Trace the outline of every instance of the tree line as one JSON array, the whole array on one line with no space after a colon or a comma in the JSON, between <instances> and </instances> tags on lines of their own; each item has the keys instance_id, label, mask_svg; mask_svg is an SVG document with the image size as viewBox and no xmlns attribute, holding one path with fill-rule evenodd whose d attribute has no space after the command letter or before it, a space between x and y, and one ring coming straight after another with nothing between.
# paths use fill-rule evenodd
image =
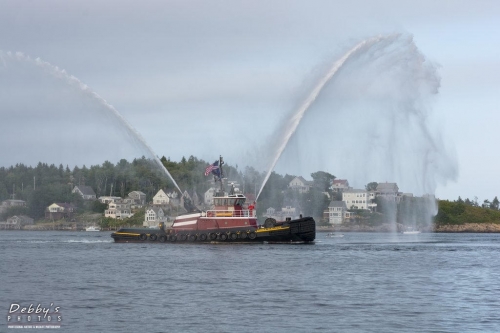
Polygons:
<instances>
[{"instance_id":1,"label":"tree line","mask_svg":"<svg viewBox=\"0 0 500 333\"><path fill-rule=\"evenodd\" d=\"M102 165L75 167L71 170L68 166L49 164L40 162L34 167L19 164L9 167L0 167L0 201L8 199L19 199L27 202L27 207L12 207L0 215L0 220L5 220L8 216L19 215L28 215L36 220L43 219L46 207L55 202L74 203L80 211L103 213L106 206L98 202L84 203L80 196L71 192L75 185L86 185L92 187L98 196L111 196L126 197L131 191L141 191L145 193L149 202L160 188L167 193L177 191L176 186L155 161L143 157L130 161L123 159L114 164L106 160ZM288 174L282 175L272 172L259 198L257 213L261 217L270 206L278 210L286 206L297 207L304 216L312 216L321 223L323 215L331 200L342 200L341 193L333 192L330 186L336 177L328 172L318 171L310 175L313 180L310 190L304 194L290 188L289 183L297 176ZM489 221L498 221L499 200L495 197L491 202L487 200L480 206L476 200L459 199L453 202L442 200L438 202L438 212L435 218L436 223L457 223ZM190 156L177 162L163 156L160 161L183 191L187 191L191 196L195 193L203 200L204 193L214 185L213 178L204 176L205 167L213 162ZM359 211L355 212L361 221L367 221L374 224L381 223L391 215L390 220L403 221L409 217L419 221L429 215L427 202L421 198L404 198L394 207L389 203L377 200L377 214ZM265 176L265 172L260 172L252 167L241 169L236 166L224 164L224 170L227 180L236 184L242 192L250 197L256 195ZM364 187L369 191L375 190L377 182L371 182Z\"/></svg>"},{"instance_id":2,"label":"tree line","mask_svg":"<svg viewBox=\"0 0 500 333\"><path fill-rule=\"evenodd\" d=\"M11 215L27 215L37 220L43 218L47 207L54 202L74 203L80 210L103 213L105 206L97 202L85 204L79 195L72 193L73 188L77 185L91 186L98 196L111 196L126 197L131 191L140 191L145 193L148 201L152 201L153 196L161 189L167 193L177 191L176 186L155 161L143 157L130 161L123 159L114 164L106 160L102 165L82 166L71 169L67 166L50 164L39 162L35 167L19 164L9 167L0 167L0 201L11 199L25 200L28 207L12 207L0 215L0 221ZM283 176L273 172L259 198L258 213L262 214L269 206L278 210L287 205L301 207L304 214L320 217L329 202L324 195L335 176L319 171L312 174L315 186L309 193L299 194L288 189L288 184L296 176L292 175ZM205 168L211 163L190 155L189 159L184 157L177 163L163 156L160 160L182 191L186 191L192 196L195 192L202 200L205 192L214 185L213 176L204 176ZM260 172L252 167L246 167L242 170L235 166L225 164L223 168L228 182L233 182L243 193L255 196L265 176L265 172Z\"/></svg>"}]
</instances>

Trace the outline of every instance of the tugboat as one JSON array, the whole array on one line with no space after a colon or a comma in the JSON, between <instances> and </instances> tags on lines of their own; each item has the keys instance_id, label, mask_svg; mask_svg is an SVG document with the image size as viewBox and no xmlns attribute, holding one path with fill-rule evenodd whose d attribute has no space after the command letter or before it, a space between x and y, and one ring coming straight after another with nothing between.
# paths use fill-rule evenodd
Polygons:
<instances>
[{"instance_id":1,"label":"tugboat","mask_svg":"<svg viewBox=\"0 0 500 333\"><path fill-rule=\"evenodd\" d=\"M314 242L316 234L316 225L313 217L301 217L293 220L287 217L285 221L277 221L272 218L267 218L263 225L259 224L256 216L255 203L247 204L245 195L236 192L233 184L228 194L224 192L222 165L224 164L222 157L206 168L205 175L213 174L215 182L220 182L220 189L215 193L211 209L203 211L198 211L188 198L184 197L184 206L188 212L175 218L171 227L166 227L162 221L158 229L142 228L122 228L110 235L117 242L157 242L164 243L185 242L198 243L202 242L249 243L257 242L280 243L309 243Z\"/></svg>"}]
</instances>

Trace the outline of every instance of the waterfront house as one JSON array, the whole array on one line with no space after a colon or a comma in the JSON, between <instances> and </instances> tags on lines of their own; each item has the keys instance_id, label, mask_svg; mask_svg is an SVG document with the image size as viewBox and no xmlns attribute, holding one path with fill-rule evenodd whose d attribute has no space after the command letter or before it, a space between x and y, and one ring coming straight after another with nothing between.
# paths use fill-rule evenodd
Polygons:
<instances>
[{"instance_id":1,"label":"waterfront house","mask_svg":"<svg viewBox=\"0 0 500 333\"><path fill-rule=\"evenodd\" d=\"M116 219L122 219L131 217L133 214L131 211L131 204L122 200L117 200L108 204L108 208L105 211L105 217L110 217Z\"/></svg>"},{"instance_id":2,"label":"waterfront house","mask_svg":"<svg viewBox=\"0 0 500 333\"><path fill-rule=\"evenodd\" d=\"M72 204L68 203L53 203L46 208L45 213L45 219L55 220L66 219L71 219L76 211L76 207Z\"/></svg>"},{"instance_id":3,"label":"waterfront house","mask_svg":"<svg viewBox=\"0 0 500 333\"><path fill-rule=\"evenodd\" d=\"M339 225L343 223L345 218L346 218L350 216L350 212L347 212L347 207L345 202L343 201L331 201L328 207L328 223L334 225Z\"/></svg>"},{"instance_id":4,"label":"waterfront house","mask_svg":"<svg viewBox=\"0 0 500 333\"><path fill-rule=\"evenodd\" d=\"M153 227L157 226L160 222L167 222L167 216L166 216L164 211L161 207L155 206L151 206L146 209L145 216L145 220L143 224L143 226L148 227Z\"/></svg>"},{"instance_id":5,"label":"waterfront house","mask_svg":"<svg viewBox=\"0 0 500 333\"><path fill-rule=\"evenodd\" d=\"M0 222L0 229L20 229L25 225L33 225L35 221L31 218L27 216L23 215L18 215L20 216L13 216L8 218L6 222Z\"/></svg>"}]
</instances>

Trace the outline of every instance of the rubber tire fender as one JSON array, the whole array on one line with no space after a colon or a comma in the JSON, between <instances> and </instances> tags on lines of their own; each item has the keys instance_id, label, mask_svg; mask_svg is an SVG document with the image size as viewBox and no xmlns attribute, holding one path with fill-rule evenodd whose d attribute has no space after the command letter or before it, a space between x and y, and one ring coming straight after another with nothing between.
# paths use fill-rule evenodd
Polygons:
<instances>
[{"instance_id":1,"label":"rubber tire fender","mask_svg":"<svg viewBox=\"0 0 500 333\"><path fill-rule=\"evenodd\" d=\"M211 233L209 234L209 238L211 241L215 241L217 238L217 234L213 233Z\"/></svg>"},{"instance_id":2,"label":"rubber tire fender","mask_svg":"<svg viewBox=\"0 0 500 333\"><path fill-rule=\"evenodd\" d=\"M207 235L203 233L199 235L199 240L202 241L206 241L207 239Z\"/></svg>"},{"instance_id":3,"label":"rubber tire fender","mask_svg":"<svg viewBox=\"0 0 500 333\"><path fill-rule=\"evenodd\" d=\"M256 232L253 231L248 234L249 239L253 240L257 238L257 236Z\"/></svg>"},{"instance_id":4,"label":"rubber tire fender","mask_svg":"<svg viewBox=\"0 0 500 333\"><path fill-rule=\"evenodd\" d=\"M150 240L152 241L156 241L157 239L157 235L155 234L151 234L149 237Z\"/></svg>"},{"instance_id":5,"label":"rubber tire fender","mask_svg":"<svg viewBox=\"0 0 500 333\"><path fill-rule=\"evenodd\" d=\"M223 241L226 241L228 239L228 235L226 233L222 233L219 235L219 239Z\"/></svg>"},{"instance_id":6,"label":"rubber tire fender","mask_svg":"<svg viewBox=\"0 0 500 333\"><path fill-rule=\"evenodd\" d=\"M273 218L267 218L264 223L265 228L271 228L276 226L276 220Z\"/></svg>"},{"instance_id":7,"label":"rubber tire fender","mask_svg":"<svg viewBox=\"0 0 500 333\"><path fill-rule=\"evenodd\" d=\"M159 237L159 241L162 243L164 243L167 239L168 238L164 235L162 235Z\"/></svg>"},{"instance_id":8,"label":"rubber tire fender","mask_svg":"<svg viewBox=\"0 0 500 333\"><path fill-rule=\"evenodd\" d=\"M142 241L146 241L147 239L147 235L143 233L139 235L139 239Z\"/></svg>"}]
</instances>

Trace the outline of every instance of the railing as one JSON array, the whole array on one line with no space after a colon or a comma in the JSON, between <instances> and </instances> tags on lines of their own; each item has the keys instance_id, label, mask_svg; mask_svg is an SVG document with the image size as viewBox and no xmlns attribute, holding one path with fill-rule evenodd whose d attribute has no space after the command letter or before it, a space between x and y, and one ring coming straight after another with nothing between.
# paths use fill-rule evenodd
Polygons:
<instances>
[{"instance_id":1,"label":"railing","mask_svg":"<svg viewBox=\"0 0 500 333\"><path fill-rule=\"evenodd\" d=\"M256 217L256 211L254 210L210 210L206 211L205 216L210 217L245 217L247 218L252 217Z\"/></svg>"}]
</instances>

